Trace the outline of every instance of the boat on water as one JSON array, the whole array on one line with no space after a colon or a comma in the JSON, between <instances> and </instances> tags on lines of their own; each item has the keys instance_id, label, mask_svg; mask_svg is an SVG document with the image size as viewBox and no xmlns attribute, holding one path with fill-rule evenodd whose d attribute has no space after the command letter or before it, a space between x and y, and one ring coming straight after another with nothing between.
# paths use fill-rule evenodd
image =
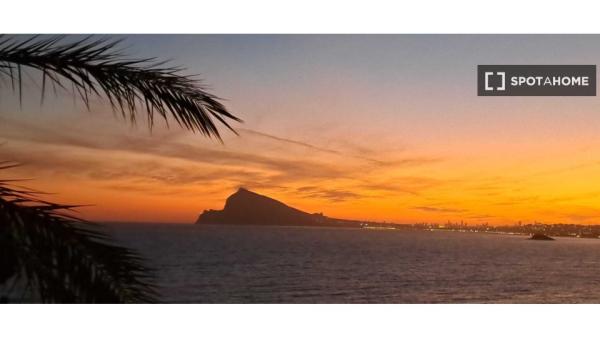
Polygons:
<instances>
[{"instance_id":1,"label":"boat on water","mask_svg":"<svg viewBox=\"0 0 600 337\"><path fill-rule=\"evenodd\" d=\"M555 239L551 237L541 233L535 233L530 236L529 240L535 240L550 241L555 240Z\"/></svg>"}]
</instances>

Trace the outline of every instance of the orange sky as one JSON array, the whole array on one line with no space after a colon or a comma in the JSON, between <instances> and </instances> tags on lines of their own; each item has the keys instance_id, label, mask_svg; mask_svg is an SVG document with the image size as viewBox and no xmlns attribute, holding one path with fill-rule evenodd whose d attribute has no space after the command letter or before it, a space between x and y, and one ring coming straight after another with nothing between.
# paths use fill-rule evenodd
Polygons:
<instances>
[{"instance_id":1,"label":"orange sky","mask_svg":"<svg viewBox=\"0 0 600 337\"><path fill-rule=\"evenodd\" d=\"M150 133L142 122L135 128L113 116L102 100L95 101L90 112L66 97L57 97L40 107L35 88L21 109L10 92L2 94L0 102L0 159L21 162L24 166L4 172L2 176L34 178L23 185L55 194L47 198L67 203L96 205L79 209L88 219L165 222L192 222L203 209L223 207L224 199L241 185L304 210L342 218L392 221L401 223L463 221L470 223L510 224L535 221L600 224L600 107L596 97L551 98L476 97L475 65L494 63L540 63L540 54L525 50L522 55L503 52L508 46L525 48L534 39L541 51L552 50L553 46L588 46L574 37L499 37L492 43L477 37L406 37L396 40L362 37L303 38L291 44L284 38L226 37L198 37L198 42L182 41L181 55L171 55L174 49L151 47L143 37L133 41L139 53L172 58L182 63L190 62L190 73L202 73L217 94L227 98L227 106L246 121L239 126L240 137L225 133L224 144L160 125ZM576 50L571 54L549 54L547 63L589 63L600 58L599 50ZM365 44L379 44L391 50L364 48ZM228 52L237 48L242 55L237 59ZM177 44L177 40L159 40L164 45Z\"/></svg>"}]
</instances>

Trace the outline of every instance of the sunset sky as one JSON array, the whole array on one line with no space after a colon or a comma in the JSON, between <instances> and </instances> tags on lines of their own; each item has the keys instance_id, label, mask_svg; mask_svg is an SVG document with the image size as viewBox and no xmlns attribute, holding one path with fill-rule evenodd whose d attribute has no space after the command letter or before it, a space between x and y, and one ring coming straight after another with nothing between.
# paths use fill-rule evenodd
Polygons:
<instances>
[{"instance_id":1,"label":"sunset sky","mask_svg":"<svg viewBox=\"0 0 600 337\"><path fill-rule=\"evenodd\" d=\"M151 133L142 118L135 127L114 114L103 99L94 99L90 112L66 93L48 95L41 106L38 81L25 81L24 102L19 108L18 94L3 82L0 88L0 160L16 161L24 165L1 173L6 178L32 178L21 185L52 193L45 198L66 203L95 205L79 209L80 215L93 220L111 220L165 222L193 222L203 209L221 209L225 198L241 186L275 198L300 209L348 219L381 220L403 223L461 221L469 223L512 224L519 222L559 222L600 224L600 99L596 97L476 97L476 74L477 64L600 64L600 36L426 36L241 36L237 35L125 36L128 55L135 57L156 57L187 68L187 73L198 74L216 95L225 98L225 105L245 122L236 126L239 137L223 129L223 144L180 129L173 122L168 130L160 121Z\"/></svg>"}]
</instances>

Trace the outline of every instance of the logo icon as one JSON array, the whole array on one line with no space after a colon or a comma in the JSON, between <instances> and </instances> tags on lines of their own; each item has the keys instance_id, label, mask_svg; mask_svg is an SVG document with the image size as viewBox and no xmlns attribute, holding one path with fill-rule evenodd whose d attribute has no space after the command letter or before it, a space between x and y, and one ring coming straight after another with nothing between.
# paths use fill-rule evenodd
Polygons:
<instances>
[{"instance_id":1,"label":"logo icon","mask_svg":"<svg viewBox=\"0 0 600 337\"><path fill-rule=\"evenodd\" d=\"M485 91L493 91L495 90L500 91L504 91L506 88L506 73L504 72L495 72L495 76L500 76L500 86L494 87L490 86L490 77L494 75L494 72L485 72Z\"/></svg>"}]
</instances>

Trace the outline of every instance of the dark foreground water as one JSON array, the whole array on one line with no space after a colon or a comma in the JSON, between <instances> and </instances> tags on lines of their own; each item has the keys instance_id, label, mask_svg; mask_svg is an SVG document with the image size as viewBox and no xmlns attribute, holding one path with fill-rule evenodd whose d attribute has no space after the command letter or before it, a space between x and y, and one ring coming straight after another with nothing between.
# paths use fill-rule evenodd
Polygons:
<instances>
[{"instance_id":1,"label":"dark foreground water","mask_svg":"<svg viewBox=\"0 0 600 337\"><path fill-rule=\"evenodd\" d=\"M158 225L112 225L112 231L127 246L138 249L157 272L157 280L162 302L221 303L478 303L496 302L519 303L600 303L600 240L590 239L559 238L555 241L531 241L522 236L499 235L475 233L342 229L288 227Z\"/></svg>"}]
</instances>

